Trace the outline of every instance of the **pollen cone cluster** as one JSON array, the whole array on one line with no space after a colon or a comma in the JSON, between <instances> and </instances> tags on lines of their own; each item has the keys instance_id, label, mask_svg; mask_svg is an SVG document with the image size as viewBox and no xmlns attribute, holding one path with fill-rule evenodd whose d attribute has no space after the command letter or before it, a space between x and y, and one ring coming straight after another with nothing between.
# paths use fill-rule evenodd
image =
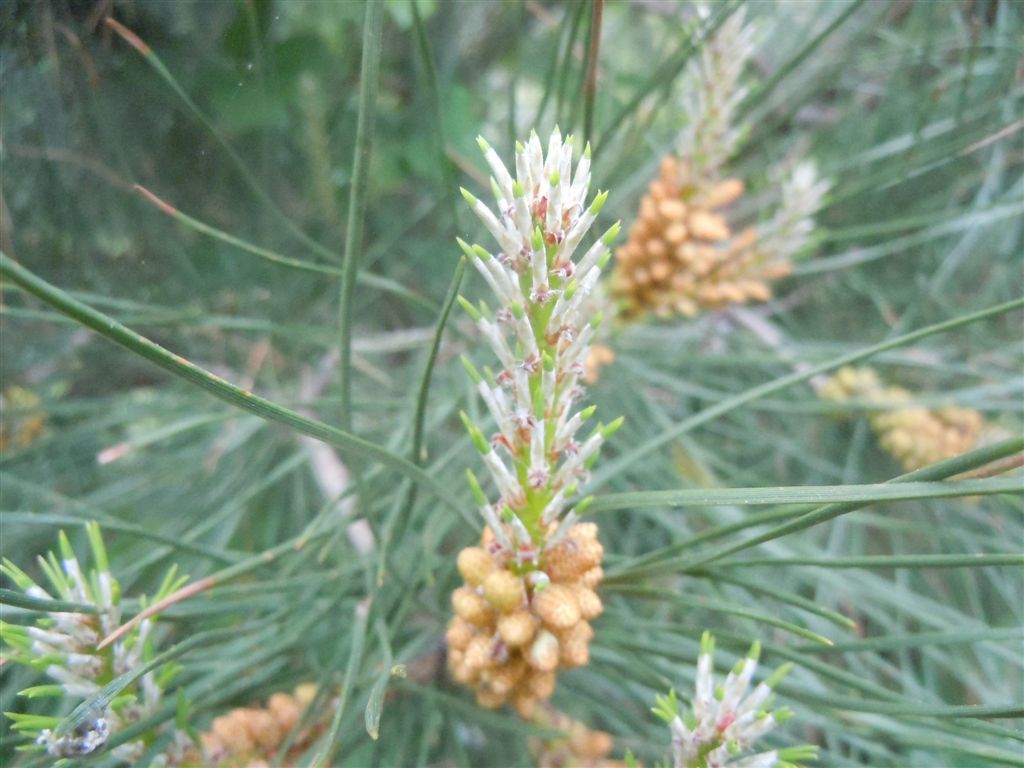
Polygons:
<instances>
[{"instance_id":1,"label":"pollen cone cluster","mask_svg":"<svg viewBox=\"0 0 1024 768\"><path fill-rule=\"evenodd\" d=\"M670 156L663 159L659 177L653 181L641 201L637 220L626 243L616 253L617 263L612 278L612 291L627 318L651 313L664 319L676 315L693 316L701 310L768 299L771 295L769 283L790 273L789 260L771 258L759 248L755 229L747 228L734 235L722 210L742 196L744 185L739 179L724 179L705 189L694 188L684 163Z\"/></svg>"},{"instance_id":2,"label":"pollen cone cluster","mask_svg":"<svg viewBox=\"0 0 1024 768\"><path fill-rule=\"evenodd\" d=\"M479 705L493 709L510 702L525 719L534 718L539 703L548 700L555 690L557 670L587 665L589 661L589 643L594 634L589 622L602 614L603 605L595 590L604 575L600 565L603 553L595 523L576 523L559 543L542 553L535 569L525 571L494 545L494 535L487 527L480 547L465 548L458 556L458 567L465 583L451 594L455 615L447 629L449 667L455 680L474 689Z\"/></svg>"},{"instance_id":3,"label":"pollen cone cluster","mask_svg":"<svg viewBox=\"0 0 1024 768\"><path fill-rule=\"evenodd\" d=\"M537 761L538 768L616 768L626 764L620 761L607 759L615 743L610 733L587 728L582 722L574 720L567 715L548 706L539 708L534 720L537 724L564 732L564 736L549 739L531 738L530 747L531 751Z\"/></svg>"},{"instance_id":4,"label":"pollen cone cluster","mask_svg":"<svg viewBox=\"0 0 1024 768\"><path fill-rule=\"evenodd\" d=\"M498 310L458 297L498 360L499 370L479 369L465 356L462 361L496 428L489 438L467 413L460 414L494 486L488 494L470 469L466 477L486 527L481 545L461 551L457 564L465 583L451 595L455 615L446 632L453 678L473 689L480 705L491 709L510 702L526 719L554 693L557 669L588 664L591 623L603 609L595 590L601 578L602 549L595 524L578 522L590 499L578 497L604 444L622 424L622 418L594 427L587 437L576 438L581 428L595 414L596 406L583 406L585 361L602 318L597 288L620 225L615 224L580 254L585 238L608 196L604 191L589 201L590 149L587 145L573 171L574 141L554 129L545 151L537 133L515 147L515 178L494 149L482 138L478 142L491 169L495 210L464 189L465 200L499 245L498 254L460 240L459 245L499 302Z\"/></svg>"},{"instance_id":5,"label":"pollen cone cluster","mask_svg":"<svg viewBox=\"0 0 1024 768\"><path fill-rule=\"evenodd\" d=\"M748 93L742 82L746 66L755 51L756 28L741 8L726 19L689 64L682 80L683 122L674 153L662 161L661 170L641 202L637 220L626 244L619 249L611 288L626 320L651 314L665 319L680 315L690 317L700 311L771 298L770 283L790 273L792 258L803 249L814 229L813 218L829 186L818 178L813 162L799 162L784 179L775 168L766 174L778 191L778 208L768 217L760 216L757 230L747 227L734 233L724 211L744 193L744 182L729 175L727 164L740 148L748 127L738 121L737 108Z\"/></svg>"},{"instance_id":6,"label":"pollen cone cluster","mask_svg":"<svg viewBox=\"0 0 1024 768\"><path fill-rule=\"evenodd\" d=\"M197 764L222 768L253 768L269 765L288 736L299 722L315 695L316 686L310 682L297 687L292 693L275 693L269 699L265 707L243 707L237 708L215 719L209 730L200 734L203 751L202 759ZM315 725L299 732L291 745L291 754L282 757L285 765L292 764L290 757L302 754L320 730Z\"/></svg>"},{"instance_id":7,"label":"pollen cone cluster","mask_svg":"<svg viewBox=\"0 0 1024 768\"><path fill-rule=\"evenodd\" d=\"M884 410L871 411L867 416L881 447L909 471L962 454L978 446L991 429L978 411L968 408L949 406L931 409L911 404L911 394L903 388L884 385L873 369L844 367L818 390L821 397L834 401L857 400L885 406Z\"/></svg>"}]
</instances>

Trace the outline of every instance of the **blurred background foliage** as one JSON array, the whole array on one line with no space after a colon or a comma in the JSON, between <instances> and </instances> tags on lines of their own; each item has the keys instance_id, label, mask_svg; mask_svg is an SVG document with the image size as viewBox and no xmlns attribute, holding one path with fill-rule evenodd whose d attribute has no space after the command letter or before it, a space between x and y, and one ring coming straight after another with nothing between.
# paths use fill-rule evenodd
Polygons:
<instances>
[{"instance_id":1,"label":"blurred background foliage","mask_svg":"<svg viewBox=\"0 0 1024 768\"><path fill-rule=\"evenodd\" d=\"M33 272L213 373L324 422L337 423L338 280L355 145L364 8L361 2L17 0L0 5L1 249ZM804 382L772 392L693 428L679 428L689 417L793 370L1019 297L1022 274L1022 16L1020 4L990 0L894 2L767 0L744 4L762 34L741 111L750 132L731 168L751 189L744 215L754 220L777 199L777 169L810 155L832 184L811 252L765 306L682 322L617 327L610 342L618 356L589 392L605 418L627 417L595 477L594 492L875 483L899 475L899 466L873 443L859 404L822 403ZM0 340L5 425L35 413L38 428L5 445L0 470L4 554L28 569L62 525L81 542L80 521L99 519L127 594L149 591L171 561L196 579L236 564L243 573L166 612L165 645L213 628L238 627L237 635L187 654L181 679L200 727L225 709L314 679L324 701L345 683L334 756L344 765L526 765L526 725L509 714L482 711L444 674L442 634L456 577L453 555L477 536L460 515L383 464L333 450L225 404L101 339L6 282ZM711 562L701 556L747 538L762 509L721 504L598 512L610 575L590 666L565 675L555 702L572 716L607 730L648 765L664 754L669 735L648 712L655 691L688 685L701 631L708 627L734 655L760 637L770 667L792 659L798 668L779 691L798 714L779 740L820 742L823 765L964 766L1023 764L1020 567L977 565L977 554L1020 554L1024 523L1019 495L885 502ZM353 304L354 433L407 457L431 339L459 257L453 238L484 235L465 212L456 187L486 191L486 172L474 138L483 133L504 158L530 129L583 132L592 4L584 2L387 0L359 287ZM738 4L718 2L702 23L687 3L623 0L604 7L593 125L595 187L613 191L604 215L631 225L639 198L680 130L678 76L704 39ZM1015 434L1023 416L1020 309L885 351L872 364L929 403L971 406ZM479 409L455 356L476 346L471 325L453 314L432 374L421 463L474 521L461 473L477 459L454 414ZM303 264L282 265L180 223L132 190L137 183L205 225ZM14 696L33 676L3 667L0 709L39 708ZM135 32L166 66L166 77L103 22L110 15ZM379 741L368 738L363 721L383 703ZM338 499L346 471L362 493ZM913 559L928 554L950 556L942 569ZM393 664L407 664L406 678L388 680ZM468 277L461 292L476 297L482 286ZM371 596L368 618L355 610Z\"/></svg>"}]
</instances>

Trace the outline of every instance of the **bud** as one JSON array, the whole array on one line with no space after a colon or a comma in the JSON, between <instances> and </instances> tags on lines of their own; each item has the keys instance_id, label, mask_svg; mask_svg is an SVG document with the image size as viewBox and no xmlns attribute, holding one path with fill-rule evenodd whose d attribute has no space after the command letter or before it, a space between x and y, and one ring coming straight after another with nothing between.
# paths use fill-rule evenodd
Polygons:
<instances>
[{"instance_id":1,"label":"bud","mask_svg":"<svg viewBox=\"0 0 1024 768\"><path fill-rule=\"evenodd\" d=\"M603 604L600 598L594 590L581 584L577 584L573 591L579 607L582 618L588 621L599 617L603 612Z\"/></svg>"},{"instance_id":2,"label":"bud","mask_svg":"<svg viewBox=\"0 0 1024 768\"><path fill-rule=\"evenodd\" d=\"M505 696L486 689L477 689L476 698L477 704L486 709L494 709L499 707L505 703L506 698Z\"/></svg>"},{"instance_id":3,"label":"bud","mask_svg":"<svg viewBox=\"0 0 1024 768\"><path fill-rule=\"evenodd\" d=\"M554 672L547 672L535 671L530 676L528 682L528 688L531 694L537 698L543 700L551 699L556 687L556 676Z\"/></svg>"},{"instance_id":4,"label":"bud","mask_svg":"<svg viewBox=\"0 0 1024 768\"><path fill-rule=\"evenodd\" d=\"M464 653L460 651L455 651L449 657L449 668L454 679L461 684L469 686L473 685L476 681L478 674L478 670L471 667L465 663Z\"/></svg>"},{"instance_id":5,"label":"bud","mask_svg":"<svg viewBox=\"0 0 1024 768\"><path fill-rule=\"evenodd\" d=\"M560 645L560 661L561 665L567 668L573 668L587 665L590 659L589 652L589 644L585 641L573 639Z\"/></svg>"},{"instance_id":6,"label":"bud","mask_svg":"<svg viewBox=\"0 0 1024 768\"><path fill-rule=\"evenodd\" d=\"M597 540L599 530L596 523L590 521L578 523L572 528L572 535L581 540Z\"/></svg>"},{"instance_id":7,"label":"bud","mask_svg":"<svg viewBox=\"0 0 1024 768\"><path fill-rule=\"evenodd\" d=\"M493 639L484 635L476 635L470 641L465 649L464 663L469 669L477 671L490 667L494 665L493 650Z\"/></svg>"},{"instance_id":8,"label":"bud","mask_svg":"<svg viewBox=\"0 0 1024 768\"><path fill-rule=\"evenodd\" d=\"M522 659L515 659L483 674L481 679L489 689L505 697L511 695L526 673L528 667Z\"/></svg>"},{"instance_id":9,"label":"bud","mask_svg":"<svg viewBox=\"0 0 1024 768\"><path fill-rule=\"evenodd\" d=\"M484 581L496 568L496 564L491 556L480 547L470 547L464 549L458 554L457 564L458 570L467 584L473 587L480 586Z\"/></svg>"},{"instance_id":10,"label":"bud","mask_svg":"<svg viewBox=\"0 0 1024 768\"><path fill-rule=\"evenodd\" d=\"M264 751L271 751L279 745L284 735L281 726L269 711L259 709L251 710L247 725L249 732L260 749Z\"/></svg>"},{"instance_id":11,"label":"bud","mask_svg":"<svg viewBox=\"0 0 1024 768\"><path fill-rule=\"evenodd\" d=\"M528 576L528 581L533 588L535 594L541 592L549 586L550 582L550 576L544 571L531 571Z\"/></svg>"},{"instance_id":12,"label":"bud","mask_svg":"<svg viewBox=\"0 0 1024 768\"><path fill-rule=\"evenodd\" d=\"M465 650L473 636L474 632L473 627L460 616L454 616L446 631L446 642L449 650Z\"/></svg>"},{"instance_id":13,"label":"bud","mask_svg":"<svg viewBox=\"0 0 1024 768\"><path fill-rule=\"evenodd\" d=\"M503 640L511 647L519 647L525 645L531 641L536 633L538 622L534 614L527 610L521 610L499 616L497 624L498 631Z\"/></svg>"},{"instance_id":14,"label":"bud","mask_svg":"<svg viewBox=\"0 0 1024 768\"><path fill-rule=\"evenodd\" d=\"M255 747L255 741L247 726L250 710L240 709L235 709L228 714L214 719L211 728L213 735L231 752L240 753L251 752Z\"/></svg>"},{"instance_id":15,"label":"bud","mask_svg":"<svg viewBox=\"0 0 1024 768\"><path fill-rule=\"evenodd\" d=\"M516 710L521 717L526 720L532 719L537 709L538 703L536 697L524 692L519 692L513 700L513 704Z\"/></svg>"},{"instance_id":16,"label":"bud","mask_svg":"<svg viewBox=\"0 0 1024 768\"><path fill-rule=\"evenodd\" d=\"M573 591L569 588L561 584L553 584L534 598L533 608L544 624L553 629L564 629L572 626L580 621L581 616L580 609Z\"/></svg>"},{"instance_id":17,"label":"bud","mask_svg":"<svg viewBox=\"0 0 1024 768\"><path fill-rule=\"evenodd\" d=\"M613 748L614 740L610 734L602 731L594 731L581 727L571 729L569 741L570 747L575 755L586 760L595 760L607 756Z\"/></svg>"},{"instance_id":18,"label":"bud","mask_svg":"<svg viewBox=\"0 0 1024 768\"><path fill-rule=\"evenodd\" d=\"M756 670L760 646L755 642L746 658L739 662L723 683L715 685L712 661L714 638L706 631L701 639L696 678L696 692L689 708L681 708L673 691L666 697L658 697L654 712L669 724L672 732L673 762L677 768L701 768L709 764L708 755L738 756L762 736L787 718L788 711L784 708L772 713L757 714L770 698L771 690L792 665L786 665L748 694L749 687ZM795 762L778 762L779 753L771 751L751 755L738 760L737 765L770 767L784 765L796 768ZM815 756L804 747L795 747L790 754L800 760Z\"/></svg>"},{"instance_id":19,"label":"bud","mask_svg":"<svg viewBox=\"0 0 1024 768\"><path fill-rule=\"evenodd\" d=\"M499 612L507 612L518 608L526 597L521 578L506 570L498 570L490 574L483 583L483 593L486 600Z\"/></svg>"},{"instance_id":20,"label":"bud","mask_svg":"<svg viewBox=\"0 0 1024 768\"><path fill-rule=\"evenodd\" d=\"M603 579L604 574L603 569L599 566L586 570L580 578L580 584L591 589L595 589Z\"/></svg>"},{"instance_id":21,"label":"bud","mask_svg":"<svg viewBox=\"0 0 1024 768\"><path fill-rule=\"evenodd\" d=\"M730 17L706 44L704 53L692 61L685 74L684 112L689 117L679 136L677 154L662 159L659 177L651 182L639 208L637 220L625 244L616 251L617 264L612 280L612 292L626 316L636 318L649 314L665 319L752 301L766 301L771 295L769 284L788 273L792 259L806 248L814 229L813 218L829 186L818 180L812 163L801 163L778 185L780 200L772 216L758 216L764 225L744 228L735 234L724 209L737 201L745 190L742 180L727 177L726 162L735 154L745 130L732 124L735 106L742 101L743 90L739 80L746 59L753 53L751 28L741 10Z\"/></svg>"},{"instance_id":22,"label":"bud","mask_svg":"<svg viewBox=\"0 0 1024 768\"><path fill-rule=\"evenodd\" d=\"M271 696L267 704L269 710L285 732L292 730L301 716L303 708L294 696L279 692Z\"/></svg>"},{"instance_id":23,"label":"bud","mask_svg":"<svg viewBox=\"0 0 1024 768\"><path fill-rule=\"evenodd\" d=\"M452 593L452 605L457 615L469 623L479 626L489 625L493 618L493 613L486 600L468 587L461 587Z\"/></svg>"},{"instance_id":24,"label":"bud","mask_svg":"<svg viewBox=\"0 0 1024 768\"><path fill-rule=\"evenodd\" d=\"M559 664L559 644L557 638L546 630L541 630L531 645L527 656L527 660L531 667L542 672L553 672Z\"/></svg>"},{"instance_id":25,"label":"bud","mask_svg":"<svg viewBox=\"0 0 1024 768\"><path fill-rule=\"evenodd\" d=\"M546 552L543 559L544 568L553 580L569 582L579 579L585 572L599 564L603 557L603 547L596 538L590 538L575 531L578 526L574 526L567 538Z\"/></svg>"},{"instance_id":26,"label":"bud","mask_svg":"<svg viewBox=\"0 0 1024 768\"><path fill-rule=\"evenodd\" d=\"M293 694L296 701L304 708L311 704L316 696L317 687L316 683L308 682L299 685L294 689Z\"/></svg>"},{"instance_id":27,"label":"bud","mask_svg":"<svg viewBox=\"0 0 1024 768\"><path fill-rule=\"evenodd\" d=\"M702 196L701 203L707 208L712 210L727 206L733 203L743 194L745 187L744 183L738 179L725 179L714 186Z\"/></svg>"}]
</instances>

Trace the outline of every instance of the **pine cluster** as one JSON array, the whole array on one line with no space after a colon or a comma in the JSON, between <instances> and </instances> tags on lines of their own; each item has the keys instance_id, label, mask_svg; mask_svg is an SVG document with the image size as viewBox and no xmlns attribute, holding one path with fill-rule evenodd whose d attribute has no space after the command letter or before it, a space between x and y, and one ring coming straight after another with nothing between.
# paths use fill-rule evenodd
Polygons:
<instances>
[{"instance_id":1,"label":"pine cluster","mask_svg":"<svg viewBox=\"0 0 1024 768\"><path fill-rule=\"evenodd\" d=\"M589 500L576 498L602 448L623 421L600 424L585 439L577 439L578 430L594 415L595 406L579 407L585 391L580 382L601 316L594 294L619 227L615 225L578 257L577 252L608 195L601 192L589 203L590 150L588 145L573 171L573 137L563 138L556 128L544 149L536 133L515 148L515 177L485 140L478 141L493 174L492 187L497 213L464 189L465 199L500 246L499 254L459 241L463 251L491 289L499 305L497 311L459 299L498 358L500 371L479 370L465 357L463 363L497 428L490 438L465 414L461 414L498 493L488 496L471 471L466 474L485 524L481 546L464 549L457 559L464 584L452 593L454 616L447 630L450 669L455 680L472 688L480 705L491 709L509 702L528 720L554 692L557 669L588 664L591 623L604 609L595 590L602 577L602 551L596 524L578 522Z\"/></svg>"},{"instance_id":2,"label":"pine cluster","mask_svg":"<svg viewBox=\"0 0 1024 768\"><path fill-rule=\"evenodd\" d=\"M134 680L122 688L117 696L69 729L59 716L6 712L12 721L11 730L35 741L28 749L38 749L57 759L87 756L103 748L110 738L155 714L164 699L164 691L179 669L168 663L152 666L156 653L153 631L157 616L151 615L122 631L122 589L112 572L99 525L92 520L85 525L92 557L91 568L82 565L63 530L58 534L58 550L36 560L47 581L43 587L10 560L3 559L0 570L31 601L39 601L42 607L31 624L0 623L0 635L4 648L4 660L31 667L54 681L50 684L34 686L19 692L25 698L59 698L76 704L101 692L107 684L126 674L135 674ZM162 752L151 758L150 765L168 768L179 765L189 739L174 723L149 731L110 750L115 759L135 764L161 734L169 735ZM185 584L173 567L166 575L152 602L159 601ZM143 596L139 602L144 609L149 602Z\"/></svg>"},{"instance_id":3,"label":"pine cluster","mask_svg":"<svg viewBox=\"0 0 1024 768\"><path fill-rule=\"evenodd\" d=\"M561 731L564 735L547 739L531 738L530 747L538 768L622 768L625 763L607 758L614 746L613 737L607 732L590 729L586 725L551 707L545 706L540 709L534 719L538 724Z\"/></svg>"},{"instance_id":4,"label":"pine cluster","mask_svg":"<svg viewBox=\"0 0 1024 768\"><path fill-rule=\"evenodd\" d=\"M868 413L868 419L881 447L910 472L936 462L960 455L977 447L987 433L994 431L979 412L973 409L949 405L931 409L913 404L911 392L901 387L885 385L873 369L844 367L820 387L819 394L823 398L836 401L861 400L881 407Z\"/></svg>"},{"instance_id":5,"label":"pine cluster","mask_svg":"<svg viewBox=\"0 0 1024 768\"><path fill-rule=\"evenodd\" d=\"M829 186L818 179L813 162L798 163L785 179L774 169L768 175L779 177L779 207L757 226L746 226L734 232L728 210L744 195L745 183L727 172L727 162L737 150L746 131L734 115L746 92L739 82L747 61L755 51L755 31L742 9L728 18L685 74L682 92L686 121L679 134L676 152L662 159L659 174L641 200L636 221L625 244L617 250L610 290L626 320L649 315L667 319L743 303L767 301L771 296L771 283L791 273L793 257L806 246L814 227L812 218Z\"/></svg>"},{"instance_id":6,"label":"pine cluster","mask_svg":"<svg viewBox=\"0 0 1024 768\"><path fill-rule=\"evenodd\" d=\"M808 744L756 752L755 745L761 738L792 717L793 712L786 707L773 709L774 690L793 665L786 664L769 677L751 688L758 666L761 645L755 642L746 656L738 661L723 681L715 680L713 658L715 645L713 636L705 630L697 665L694 694L686 707L672 689L667 696L657 696L653 712L668 724L672 735L672 768L800 768L802 764L817 757L817 748Z\"/></svg>"},{"instance_id":7,"label":"pine cluster","mask_svg":"<svg viewBox=\"0 0 1024 768\"><path fill-rule=\"evenodd\" d=\"M736 178L724 179L705 191L691 185L689 171L676 157L663 158L659 177L653 181L641 201L637 219L626 243L616 251L617 265L612 278L612 293L619 300L625 317L635 317L649 312L664 319L676 315L693 316L701 310L718 308L732 304L766 300L772 295L768 284L790 272L789 261L773 259L759 248L755 230L749 227L734 235L723 210L743 195L744 183Z\"/></svg>"},{"instance_id":8,"label":"pine cluster","mask_svg":"<svg viewBox=\"0 0 1024 768\"><path fill-rule=\"evenodd\" d=\"M473 688L479 705L492 709L510 702L525 719L534 718L539 703L548 700L555 691L557 669L583 666L589 662L589 644L594 634L590 622L602 613L603 605L595 590L604 575L600 565L603 553L595 523L576 523L560 543L542 553L537 568L525 572L493 545L494 535L487 527L480 546L463 549L458 556L458 567L465 583L453 592L452 602L455 614L447 629L450 669L455 680Z\"/></svg>"},{"instance_id":9,"label":"pine cluster","mask_svg":"<svg viewBox=\"0 0 1024 768\"><path fill-rule=\"evenodd\" d=\"M280 757L286 766L305 752L321 729L315 723L300 730L291 741L288 755L277 754L305 714L316 693L316 684L306 683L296 687L292 693L279 692L272 695L263 707L238 707L214 719L209 730L201 733L202 755L194 755L194 765L206 768L260 768Z\"/></svg>"}]
</instances>

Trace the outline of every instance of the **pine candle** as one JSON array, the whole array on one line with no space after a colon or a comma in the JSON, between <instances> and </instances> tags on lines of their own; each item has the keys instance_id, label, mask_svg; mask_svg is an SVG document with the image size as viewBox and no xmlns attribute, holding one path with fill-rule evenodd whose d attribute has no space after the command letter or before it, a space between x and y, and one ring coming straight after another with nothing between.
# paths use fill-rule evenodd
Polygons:
<instances>
[{"instance_id":1,"label":"pine candle","mask_svg":"<svg viewBox=\"0 0 1024 768\"><path fill-rule=\"evenodd\" d=\"M481 706L496 707L510 701L525 718L554 693L556 670L588 664L593 621L604 609L595 590L601 580L603 551L596 524L577 522L587 500L573 501L605 442L622 422L597 426L586 439L577 440L577 431L594 415L594 407L578 407L585 393L580 383L591 342L602 317L590 297L610 256L608 247L620 230L616 223L578 259L573 258L608 196L605 191L586 204L590 180L590 150L588 145L573 174L573 139L563 139L556 127L545 152L536 133L516 147L515 179L485 140L478 141L494 176L491 181L498 214L465 190L463 196L498 243L499 253L459 241L463 251L494 293L499 308L459 300L499 359L500 370L479 372L466 357L463 362L498 429L490 439L463 413L463 419L496 487L498 495L492 502L470 470L469 482L486 524L480 546L462 550L457 563L465 584L451 595L455 614L447 630L450 669L456 680L474 689Z\"/></svg>"}]
</instances>

